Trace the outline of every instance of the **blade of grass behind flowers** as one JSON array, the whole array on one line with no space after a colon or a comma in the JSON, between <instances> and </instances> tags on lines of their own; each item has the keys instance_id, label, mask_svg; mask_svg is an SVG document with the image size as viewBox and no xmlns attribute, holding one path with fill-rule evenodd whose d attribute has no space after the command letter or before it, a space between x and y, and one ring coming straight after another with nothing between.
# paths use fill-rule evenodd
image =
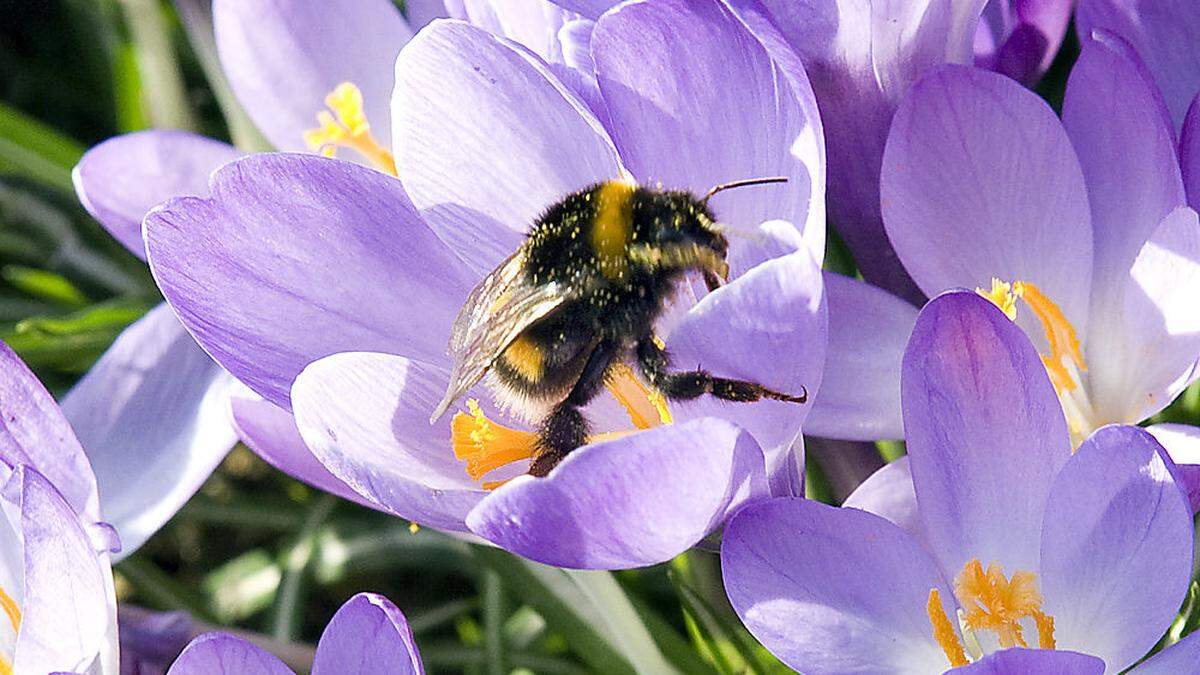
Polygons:
<instances>
[{"instance_id":1,"label":"blade of grass behind flowers","mask_svg":"<svg viewBox=\"0 0 1200 675\"><path fill-rule=\"evenodd\" d=\"M5 104L0 102L0 174L9 173L24 176L68 194L74 194L71 176L71 169L85 151L78 143L44 124Z\"/></svg>"}]
</instances>

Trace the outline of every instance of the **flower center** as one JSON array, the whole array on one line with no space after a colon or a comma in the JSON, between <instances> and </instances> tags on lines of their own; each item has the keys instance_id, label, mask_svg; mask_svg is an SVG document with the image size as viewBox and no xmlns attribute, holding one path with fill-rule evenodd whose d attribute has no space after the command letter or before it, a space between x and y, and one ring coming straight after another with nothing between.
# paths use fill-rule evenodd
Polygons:
<instances>
[{"instance_id":1,"label":"flower center","mask_svg":"<svg viewBox=\"0 0 1200 675\"><path fill-rule=\"evenodd\" d=\"M310 149L327 157L335 157L338 147L353 149L380 171L395 176L397 172L392 154L377 141L371 133L371 128L363 107L363 96L358 87L351 82L343 82L325 97L324 102L328 109L317 112L318 127L304 131L304 140Z\"/></svg>"},{"instance_id":2,"label":"flower center","mask_svg":"<svg viewBox=\"0 0 1200 675\"><path fill-rule=\"evenodd\" d=\"M509 428L488 418L474 399L467 401L468 412L456 412L451 424L453 452L458 460L466 462L465 470L472 480L480 481L487 473L515 462L532 458L536 452L538 438L535 433ZM611 366L606 383L607 390L625 410L634 428L642 430L672 423L673 419L664 397L658 392L649 388L638 379L627 364L617 363ZM589 443L617 438L632 431L628 430L598 434L588 438ZM495 489L507 481L482 481L482 487L487 490Z\"/></svg>"},{"instance_id":3,"label":"flower center","mask_svg":"<svg viewBox=\"0 0 1200 675\"><path fill-rule=\"evenodd\" d=\"M1077 447L1092 429L1092 408L1085 389L1082 385L1082 376L1087 370L1076 331L1061 309L1034 284L1027 281L1006 282L993 277L990 290L976 288L976 292L1000 308L1010 320L1016 321L1018 300L1023 300L1042 325L1049 352L1040 355L1061 403L1072 435L1073 447Z\"/></svg>"},{"instance_id":4,"label":"flower center","mask_svg":"<svg viewBox=\"0 0 1200 675\"><path fill-rule=\"evenodd\" d=\"M996 635L1000 648L1029 647L1024 635L1023 619L1030 621L1038 636L1038 649L1055 649L1054 618L1042 611L1043 598L1037 588L1036 574L1026 571L1015 571L1010 578L1005 576L999 565L990 564L985 571L978 558L966 563L955 579L954 594L961 608L958 613L959 625L964 639L960 641L943 609L938 588L930 590L926 609L935 639L953 667L968 665L967 648L975 661L985 655L978 639L979 631L990 631Z\"/></svg>"},{"instance_id":5,"label":"flower center","mask_svg":"<svg viewBox=\"0 0 1200 675\"><path fill-rule=\"evenodd\" d=\"M0 606L7 618L12 629L11 638L2 642L9 647L4 651L10 656L15 648L16 637L22 620L22 613L17 602L0 586ZM0 654L0 675L13 675L13 669L10 657L4 654ZM8 635L8 631L0 631L3 634Z\"/></svg>"}]
</instances>

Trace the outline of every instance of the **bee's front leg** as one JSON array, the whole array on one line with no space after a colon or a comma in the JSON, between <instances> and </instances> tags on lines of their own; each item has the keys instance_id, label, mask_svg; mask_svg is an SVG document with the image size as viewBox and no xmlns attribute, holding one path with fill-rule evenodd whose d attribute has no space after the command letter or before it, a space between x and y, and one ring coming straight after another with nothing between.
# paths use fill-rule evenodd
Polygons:
<instances>
[{"instance_id":1,"label":"bee's front leg","mask_svg":"<svg viewBox=\"0 0 1200 675\"><path fill-rule=\"evenodd\" d=\"M807 400L807 391L802 386L800 395L791 395L777 392L756 383L740 380L716 377L704 370L670 372L670 360L666 351L657 344L652 337L645 337L638 342L636 350L638 364L645 378L669 400L692 400L704 394L710 394L719 399L736 402L753 402L763 398L804 404Z\"/></svg>"}]
</instances>

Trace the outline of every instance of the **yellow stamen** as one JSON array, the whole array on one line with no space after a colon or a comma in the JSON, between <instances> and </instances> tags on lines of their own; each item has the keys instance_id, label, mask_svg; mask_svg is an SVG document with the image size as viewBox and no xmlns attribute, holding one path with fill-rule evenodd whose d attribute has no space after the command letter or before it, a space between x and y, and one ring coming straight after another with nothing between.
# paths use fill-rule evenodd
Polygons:
<instances>
[{"instance_id":1,"label":"yellow stamen","mask_svg":"<svg viewBox=\"0 0 1200 675\"><path fill-rule=\"evenodd\" d=\"M509 479L500 480L492 481L483 481L481 485L482 488L487 491L492 491L498 488L512 480L511 478Z\"/></svg>"},{"instance_id":2,"label":"yellow stamen","mask_svg":"<svg viewBox=\"0 0 1200 675\"><path fill-rule=\"evenodd\" d=\"M0 675L13 675L13 671L11 663L2 657L0 657Z\"/></svg>"},{"instance_id":3,"label":"yellow stamen","mask_svg":"<svg viewBox=\"0 0 1200 675\"><path fill-rule=\"evenodd\" d=\"M617 363L610 367L606 386L615 399L624 407L633 425L638 429L646 429L673 423L673 418L662 393L649 388L638 379L627 364Z\"/></svg>"},{"instance_id":4,"label":"yellow stamen","mask_svg":"<svg viewBox=\"0 0 1200 675\"><path fill-rule=\"evenodd\" d=\"M14 631L19 630L22 617L22 613L14 599L2 588L0 588L0 606L7 616Z\"/></svg>"},{"instance_id":5,"label":"yellow stamen","mask_svg":"<svg viewBox=\"0 0 1200 675\"><path fill-rule=\"evenodd\" d=\"M397 172L392 154L377 141L371 133L369 122L363 108L363 96L358 87L351 82L343 82L325 97L324 102L328 109L317 112L318 127L304 131L304 142L314 151L328 157L334 157L338 147L352 149L369 161L379 170L394 176Z\"/></svg>"},{"instance_id":6,"label":"yellow stamen","mask_svg":"<svg viewBox=\"0 0 1200 675\"><path fill-rule=\"evenodd\" d=\"M1054 649L1053 619L1041 611L1043 600L1037 588L1035 574L1027 571L1016 571L1007 579L998 565L990 564L985 572L978 559L971 559L955 579L955 593L965 613L963 623L969 631L988 630L996 633L1001 648L1028 647L1019 621L1024 618L1033 618L1039 635L1039 645L1046 649Z\"/></svg>"},{"instance_id":7,"label":"yellow stamen","mask_svg":"<svg viewBox=\"0 0 1200 675\"><path fill-rule=\"evenodd\" d=\"M420 530L420 525L415 522L410 522L409 526L408 528L411 534L417 534Z\"/></svg>"},{"instance_id":8,"label":"yellow stamen","mask_svg":"<svg viewBox=\"0 0 1200 675\"><path fill-rule=\"evenodd\" d=\"M941 603L940 594L938 588L932 588L929 593L926 609L933 629L933 636L947 657L951 667L958 667L968 665L968 661L961 643Z\"/></svg>"},{"instance_id":9,"label":"yellow stamen","mask_svg":"<svg viewBox=\"0 0 1200 675\"><path fill-rule=\"evenodd\" d=\"M530 432L512 429L488 420L475 399L467 400L470 413L456 412L451 424L453 449L456 458L467 462L466 472L474 480L479 480L490 471L514 462L531 458L536 450L537 436Z\"/></svg>"},{"instance_id":10,"label":"yellow stamen","mask_svg":"<svg viewBox=\"0 0 1200 675\"><path fill-rule=\"evenodd\" d=\"M993 278L990 292L977 287L976 292L991 301L1004 312L1009 319L1015 321L1017 300L1024 300L1043 326L1050 353L1041 357L1057 393L1061 396L1076 389L1080 383L1070 370L1071 365L1080 373L1087 370L1075 329L1057 304L1044 295L1036 285L1027 281L1006 282Z\"/></svg>"}]
</instances>

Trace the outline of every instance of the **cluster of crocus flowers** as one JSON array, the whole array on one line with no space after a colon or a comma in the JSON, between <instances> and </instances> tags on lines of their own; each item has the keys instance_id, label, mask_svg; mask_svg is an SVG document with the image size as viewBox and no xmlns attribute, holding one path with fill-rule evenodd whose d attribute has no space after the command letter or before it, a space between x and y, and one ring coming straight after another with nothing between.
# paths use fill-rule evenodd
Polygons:
<instances>
[{"instance_id":1,"label":"cluster of crocus flowers","mask_svg":"<svg viewBox=\"0 0 1200 675\"><path fill-rule=\"evenodd\" d=\"M1176 468L1153 436L1136 426L1105 426L1074 451L1055 390L1040 358L1025 334L990 302L967 290L934 298L920 313L903 361L903 399L908 459L864 483L842 509L800 499L774 499L745 507L727 525L721 560L731 601L752 632L787 664L805 673L873 672L936 673L966 666L965 672L1122 672L1143 658L1168 628L1187 591L1192 565L1192 512L1176 478ZM1190 673L1200 655L1200 636L1192 636L1135 668L1136 673ZM895 483L907 483L909 499L895 498Z\"/></svg>"}]
</instances>

